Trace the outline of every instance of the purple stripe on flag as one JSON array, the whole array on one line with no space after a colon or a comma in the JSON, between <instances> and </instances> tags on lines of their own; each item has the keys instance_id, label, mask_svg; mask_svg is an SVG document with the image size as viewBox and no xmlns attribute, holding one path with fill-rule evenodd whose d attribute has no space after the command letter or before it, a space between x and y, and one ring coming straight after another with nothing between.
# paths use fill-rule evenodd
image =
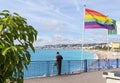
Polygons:
<instances>
[{"instance_id":1,"label":"purple stripe on flag","mask_svg":"<svg viewBox=\"0 0 120 83\"><path fill-rule=\"evenodd\" d=\"M85 29L93 29L97 28L95 29L99 28L103 28L107 29L112 30L114 29L114 25L101 24L100 24L97 22L85 22Z\"/></svg>"}]
</instances>

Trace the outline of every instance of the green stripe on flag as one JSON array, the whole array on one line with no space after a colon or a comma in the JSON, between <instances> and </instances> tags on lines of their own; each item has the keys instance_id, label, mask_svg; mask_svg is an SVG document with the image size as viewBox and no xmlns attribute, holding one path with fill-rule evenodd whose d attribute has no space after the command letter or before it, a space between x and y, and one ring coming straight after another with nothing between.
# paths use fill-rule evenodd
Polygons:
<instances>
[{"instance_id":1,"label":"green stripe on flag","mask_svg":"<svg viewBox=\"0 0 120 83\"><path fill-rule=\"evenodd\" d=\"M108 30L108 34L110 35L113 34L117 34L117 30L116 21L114 21L115 29L111 30Z\"/></svg>"}]
</instances>

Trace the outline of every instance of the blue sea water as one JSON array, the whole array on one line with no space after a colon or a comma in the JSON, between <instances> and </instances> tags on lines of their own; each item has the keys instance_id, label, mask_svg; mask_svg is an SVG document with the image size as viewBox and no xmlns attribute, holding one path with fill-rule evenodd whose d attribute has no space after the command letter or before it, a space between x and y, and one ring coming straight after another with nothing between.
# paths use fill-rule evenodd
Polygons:
<instances>
[{"instance_id":1,"label":"blue sea water","mask_svg":"<svg viewBox=\"0 0 120 83\"><path fill-rule=\"evenodd\" d=\"M57 70L56 67L53 66L53 65L55 62L56 53L58 50L63 57L62 73L69 73L75 71L79 71L77 70L81 69L81 60L88 59L95 59L96 57L93 53L86 51L85 50L82 54L82 50L76 50L70 49L72 50L68 49L70 50L66 49L37 49L36 48L35 53L30 50L29 51L31 55L31 62L29 66L28 65L28 70L24 70L24 76L25 78L29 77L44 76L50 75L54 73L55 74L57 74Z\"/></svg>"},{"instance_id":2,"label":"blue sea water","mask_svg":"<svg viewBox=\"0 0 120 83\"><path fill-rule=\"evenodd\" d=\"M44 61L55 60L56 52L59 51L62 56L63 56L64 60L77 60L90 59L94 59L95 57L93 53L86 51L85 50L82 54L82 50L75 50L71 49L73 50L61 49L37 49L36 48L35 53L30 50L31 57L31 61Z\"/></svg>"}]
</instances>

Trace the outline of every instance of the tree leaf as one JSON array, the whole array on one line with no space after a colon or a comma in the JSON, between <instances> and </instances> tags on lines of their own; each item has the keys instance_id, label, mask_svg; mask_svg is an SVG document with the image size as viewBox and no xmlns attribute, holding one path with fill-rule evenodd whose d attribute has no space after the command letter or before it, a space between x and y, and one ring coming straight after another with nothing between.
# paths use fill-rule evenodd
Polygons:
<instances>
[{"instance_id":1,"label":"tree leaf","mask_svg":"<svg viewBox=\"0 0 120 83\"><path fill-rule=\"evenodd\" d=\"M9 13L9 10L4 10L1 12L5 12Z\"/></svg>"},{"instance_id":2,"label":"tree leaf","mask_svg":"<svg viewBox=\"0 0 120 83\"><path fill-rule=\"evenodd\" d=\"M12 47L7 47L2 50L2 55L6 56L5 55L9 52L7 51Z\"/></svg>"},{"instance_id":3,"label":"tree leaf","mask_svg":"<svg viewBox=\"0 0 120 83\"><path fill-rule=\"evenodd\" d=\"M0 25L0 35L3 29L3 25Z\"/></svg>"},{"instance_id":4,"label":"tree leaf","mask_svg":"<svg viewBox=\"0 0 120 83\"><path fill-rule=\"evenodd\" d=\"M19 16L19 14L15 12L12 14L16 14L15 15Z\"/></svg>"}]
</instances>

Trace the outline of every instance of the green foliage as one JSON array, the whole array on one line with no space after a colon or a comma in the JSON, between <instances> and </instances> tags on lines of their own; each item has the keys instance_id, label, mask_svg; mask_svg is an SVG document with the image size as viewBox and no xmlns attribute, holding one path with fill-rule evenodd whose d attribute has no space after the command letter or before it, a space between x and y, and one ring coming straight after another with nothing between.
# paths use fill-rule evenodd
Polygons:
<instances>
[{"instance_id":1,"label":"green foliage","mask_svg":"<svg viewBox=\"0 0 120 83\"><path fill-rule=\"evenodd\" d=\"M107 51L109 49L110 51L111 47L103 46L105 47L98 46L93 49L95 49Z\"/></svg>"},{"instance_id":2,"label":"green foliage","mask_svg":"<svg viewBox=\"0 0 120 83\"><path fill-rule=\"evenodd\" d=\"M37 32L32 26L27 24L26 19L22 17L18 14L17 13L9 14L11 13L7 10L3 10L5 11L0 12L0 83L12 83L16 82L19 83L23 83L23 76L24 78L23 68L26 68L27 70L27 66L30 62L30 54L28 50L30 47L34 52L35 50L33 44L37 37ZM18 43L15 43L16 42Z\"/></svg>"}]
</instances>

